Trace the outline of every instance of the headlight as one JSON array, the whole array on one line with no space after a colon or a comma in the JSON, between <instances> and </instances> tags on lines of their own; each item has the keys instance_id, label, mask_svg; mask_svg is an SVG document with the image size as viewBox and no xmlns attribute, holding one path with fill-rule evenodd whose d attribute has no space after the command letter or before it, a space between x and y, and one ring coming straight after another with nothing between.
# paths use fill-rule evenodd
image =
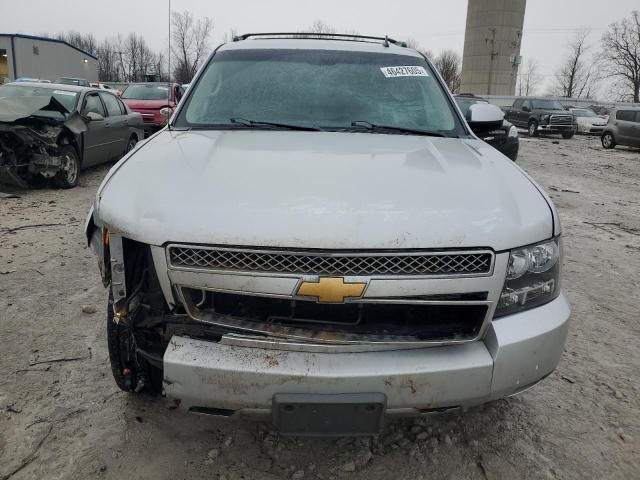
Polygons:
<instances>
[{"instance_id":1,"label":"headlight","mask_svg":"<svg viewBox=\"0 0 640 480\"><path fill-rule=\"evenodd\" d=\"M173 108L169 107L164 107L160 109L160 114L168 118L169 117L171 116L173 112Z\"/></svg>"},{"instance_id":2,"label":"headlight","mask_svg":"<svg viewBox=\"0 0 640 480\"><path fill-rule=\"evenodd\" d=\"M494 314L494 318L518 312L542 305L558 297L560 289L561 241L559 237L537 244L512 250L509 259L505 284L502 291L498 305Z\"/></svg>"},{"instance_id":3,"label":"headlight","mask_svg":"<svg viewBox=\"0 0 640 480\"><path fill-rule=\"evenodd\" d=\"M550 115L545 115L541 118L542 122L542 123L546 123L548 124L550 119Z\"/></svg>"},{"instance_id":4,"label":"headlight","mask_svg":"<svg viewBox=\"0 0 640 480\"><path fill-rule=\"evenodd\" d=\"M516 127L515 126L511 126L508 132L508 137L518 138L518 132Z\"/></svg>"}]
</instances>

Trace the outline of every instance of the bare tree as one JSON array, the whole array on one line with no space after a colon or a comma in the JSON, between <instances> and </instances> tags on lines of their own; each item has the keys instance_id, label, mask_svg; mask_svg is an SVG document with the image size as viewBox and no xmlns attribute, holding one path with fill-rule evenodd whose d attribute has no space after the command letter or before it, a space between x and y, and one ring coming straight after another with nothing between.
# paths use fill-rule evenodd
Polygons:
<instances>
[{"instance_id":1,"label":"bare tree","mask_svg":"<svg viewBox=\"0 0 640 480\"><path fill-rule=\"evenodd\" d=\"M172 26L172 54L175 59L174 75L177 81L183 83L190 82L199 67L210 51L209 43L210 37L213 31L213 20L209 17L204 17L196 20L191 12L186 11L182 12L173 12L171 20Z\"/></svg>"},{"instance_id":2,"label":"bare tree","mask_svg":"<svg viewBox=\"0 0 640 480\"><path fill-rule=\"evenodd\" d=\"M102 81L120 81L120 60L117 48L114 41L107 38L98 44L96 55L98 59L98 78Z\"/></svg>"},{"instance_id":3,"label":"bare tree","mask_svg":"<svg viewBox=\"0 0 640 480\"><path fill-rule=\"evenodd\" d=\"M602 52L601 59L603 63L606 75L617 80L617 86L620 90L622 100L631 100L636 103L640 102L640 12L633 10L631 17L611 24L608 31L603 34L602 41Z\"/></svg>"},{"instance_id":4,"label":"bare tree","mask_svg":"<svg viewBox=\"0 0 640 480\"><path fill-rule=\"evenodd\" d=\"M75 31L70 31L66 33L59 33L56 37L58 40L62 40L72 45L93 55L97 54L98 43L94 35L90 33L89 34L85 34Z\"/></svg>"},{"instance_id":5,"label":"bare tree","mask_svg":"<svg viewBox=\"0 0 640 480\"><path fill-rule=\"evenodd\" d=\"M125 39L119 35L98 41L93 34L86 34L72 31L70 32L57 34L55 38L62 40L97 57L98 77L101 81L108 81L117 82L122 81L129 82L142 81L147 74L158 75L163 79L167 79L167 75L163 73L165 60L163 55L154 53L148 46L143 36L131 32Z\"/></svg>"},{"instance_id":6,"label":"bare tree","mask_svg":"<svg viewBox=\"0 0 640 480\"><path fill-rule=\"evenodd\" d=\"M537 73L537 63L535 59L528 59L526 71L519 75L518 88L518 96L528 96L535 95L536 90L543 78Z\"/></svg>"},{"instance_id":7,"label":"bare tree","mask_svg":"<svg viewBox=\"0 0 640 480\"><path fill-rule=\"evenodd\" d=\"M409 37L405 42L408 48L411 48L421 53L426 57L430 59L433 59L433 55L431 51L426 49L423 49L415 38L411 37Z\"/></svg>"},{"instance_id":8,"label":"bare tree","mask_svg":"<svg viewBox=\"0 0 640 480\"><path fill-rule=\"evenodd\" d=\"M333 34L337 33L335 28L329 25L322 20L317 20L306 30L308 31L304 33L317 34Z\"/></svg>"},{"instance_id":9,"label":"bare tree","mask_svg":"<svg viewBox=\"0 0 640 480\"><path fill-rule=\"evenodd\" d=\"M435 59L433 63L437 69L452 93L458 93L461 85L461 58L459 54L452 50L443 50Z\"/></svg>"},{"instance_id":10,"label":"bare tree","mask_svg":"<svg viewBox=\"0 0 640 480\"><path fill-rule=\"evenodd\" d=\"M223 34L223 38L222 39L223 43L227 43L233 41L234 37L238 36L237 35L237 29L235 28L230 28L228 31Z\"/></svg>"},{"instance_id":11,"label":"bare tree","mask_svg":"<svg viewBox=\"0 0 640 480\"><path fill-rule=\"evenodd\" d=\"M124 73L123 74L123 81L136 82L143 81L146 75L156 74L157 60L157 55L153 53L147 45L144 37L135 33L130 33L124 40L121 45L119 52L120 59Z\"/></svg>"},{"instance_id":12,"label":"bare tree","mask_svg":"<svg viewBox=\"0 0 640 480\"><path fill-rule=\"evenodd\" d=\"M592 66L592 59L589 54L590 48L587 42L589 32L585 30L577 33L575 37L568 45L569 52L555 75L555 84L552 91L559 96L570 98L578 98L587 97L592 94L596 83L596 76Z\"/></svg>"}]
</instances>

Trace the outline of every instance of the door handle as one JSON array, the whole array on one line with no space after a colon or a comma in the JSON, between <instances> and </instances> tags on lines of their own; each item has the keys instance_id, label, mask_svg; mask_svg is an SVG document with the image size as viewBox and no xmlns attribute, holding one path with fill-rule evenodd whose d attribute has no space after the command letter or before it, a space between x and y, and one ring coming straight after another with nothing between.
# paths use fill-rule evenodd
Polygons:
<instances>
[{"instance_id":1,"label":"door handle","mask_svg":"<svg viewBox=\"0 0 640 480\"><path fill-rule=\"evenodd\" d=\"M105 128L109 128L110 126L110 125L107 121L105 124Z\"/></svg>"}]
</instances>

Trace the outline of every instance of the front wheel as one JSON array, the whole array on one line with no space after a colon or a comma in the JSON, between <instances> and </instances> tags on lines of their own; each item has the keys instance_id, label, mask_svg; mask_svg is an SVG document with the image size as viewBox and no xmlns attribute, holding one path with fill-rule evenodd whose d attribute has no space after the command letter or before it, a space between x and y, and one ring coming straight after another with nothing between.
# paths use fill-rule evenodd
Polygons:
<instances>
[{"instance_id":1,"label":"front wheel","mask_svg":"<svg viewBox=\"0 0 640 480\"><path fill-rule=\"evenodd\" d=\"M528 126L528 134L530 137L534 137L538 136L538 123L535 121L531 121Z\"/></svg>"},{"instance_id":2,"label":"front wheel","mask_svg":"<svg viewBox=\"0 0 640 480\"><path fill-rule=\"evenodd\" d=\"M610 132L607 132L602 135L601 139L602 147L606 149L610 149L615 148L616 144L615 140L613 136Z\"/></svg>"},{"instance_id":3,"label":"front wheel","mask_svg":"<svg viewBox=\"0 0 640 480\"><path fill-rule=\"evenodd\" d=\"M574 136L574 132L565 132L567 133L562 133L562 137L565 139L570 139Z\"/></svg>"},{"instance_id":4,"label":"front wheel","mask_svg":"<svg viewBox=\"0 0 640 480\"><path fill-rule=\"evenodd\" d=\"M80 168L80 159L74 147L69 145L67 145L62 148L60 157L62 158L62 169L54 176L53 181L56 186L60 188L67 189L75 187L78 183Z\"/></svg>"},{"instance_id":5,"label":"front wheel","mask_svg":"<svg viewBox=\"0 0 640 480\"><path fill-rule=\"evenodd\" d=\"M158 393L161 388L161 371L152 366L136 352L135 339L129 326L122 322L116 323L114 316L112 295L110 293L107 305L107 338L108 350L112 373L116 384L121 390L129 392L138 392L143 391L152 395Z\"/></svg>"},{"instance_id":6,"label":"front wheel","mask_svg":"<svg viewBox=\"0 0 640 480\"><path fill-rule=\"evenodd\" d=\"M138 141L137 137L134 135L132 135L129 140L126 147L125 151L125 155L135 148L136 145Z\"/></svg>"}]
</instances>

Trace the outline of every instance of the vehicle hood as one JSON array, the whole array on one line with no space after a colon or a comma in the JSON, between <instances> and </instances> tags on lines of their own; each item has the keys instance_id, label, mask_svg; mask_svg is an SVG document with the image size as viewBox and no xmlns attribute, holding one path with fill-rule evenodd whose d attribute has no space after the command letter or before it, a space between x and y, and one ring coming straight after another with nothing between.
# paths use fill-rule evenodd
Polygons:
<instances>
[{"instance_id":1,"label":"vehicle hood","mask_svg":"<svg viewBox=\"0 0 640 480\"><path fill-rule=\"evenodd\" d=\"M543 109L533 109L533 113L540 115L566 115L568 116L575 117L573 113L571 111L565 110Z\"/></svg>"},{"instance_id":2,"label":"vehicle hood","mask_svg":"<svg viewBox=\"0 0 640 480\"><path fill-rule=\"evenodd\" d=\"M230 245L340 249L369 249L491 247L498 251L532 243L552 236L554 226L550 206L532 181L510 160L482 141L415 136L359 133L272 131L165 131L158 134L112 168L98 191L95 212L96 223L105 225L129 238L156 245L172 242Z\"/></svg>"},{"instance_id":3,"label":"vehicle hood","mask_svg":"<svg viewBox=\"0 0 640 480\"><path fill-rule=\"evenodd\" d=\"M158 110L161 108L172 104L168 99L160 100L148 100L126 99L122 99L125 104L130 108L134 110L139 109L147 109L145 110L153 109Z\"/></svg>"},{"instance_id":4,"label":"vehicle hood","mask_svg":"<svg viewBox=\"0 0 640 480\"><path fill-rule=\"evenodd\" d=\"M607 120L601 117L576 117L576 119L577 123L590 126L594 125L598 126L602 126L606 125L607 121Z\"/></svg>"},{"instance_id":5,"label":"vehicle hood","mask_svg":"<svg viewBox=\"0 0 640 480\"><path fill-rule=\"evenodd\" d=\"M28 117L41 110L50 111L56 111L66 116L69 112L62 104L51 95L41 95L29 97L25 96L0 98L0 122L13 122L19 119Z\"/></svg>"}]
</instances>

